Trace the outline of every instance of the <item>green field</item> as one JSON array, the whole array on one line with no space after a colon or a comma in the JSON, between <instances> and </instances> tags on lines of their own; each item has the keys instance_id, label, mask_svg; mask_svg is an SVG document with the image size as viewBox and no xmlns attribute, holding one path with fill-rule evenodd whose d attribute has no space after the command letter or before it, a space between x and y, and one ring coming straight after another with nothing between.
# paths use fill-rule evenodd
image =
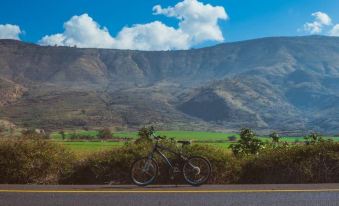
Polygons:
<instances>
[{"instance_id":1,"label":"green field","mask_svg":"<svg viewBox=\"0 0 339 206\"><path fill-rule=\"evenodd\" d=\"M238 137L240 135L236 134L228 133L210 132L206 132L186 131L158 131L157 130L156 135L165 136L168 138L173 138L177 140L182 140L203 141L214 141L212 142L219 141L228 141L228 137L230 136L234 136ZM113 136L116 137L122 137L137 138L138 134L137 132L122 132L118 133L114 133Z\"/></svg>"},{"instance_id":2,"label":"green field","mask_svg":"<svg viewBox=\"0 0 339 206\"><path fill-rule=\"evenodd\" d=\"M157 131L156 134L158 135L165 136L169 138L174 138L177 140L182 140L203 141L227 141L229 136L234 136L238 137L240 135L236 134L228 133L210 132L206 132L186 131ZM91 131L77 130L79 131L65 132L65 136L66 138L70 138L72 134L74 134L93 137L94 138L97 136L98 132L96 131ZM113 133L112 137L121 138L130 138L135 139L138 137L138 133L139 132L136 131L132 132L119 132ZM61 135L59 133L55 132L50 135L54 139L61 139Z\"/></svg>"},{"instance_id":3,"label":"green field","mask_svg":"<svg viewBox=\"0 0 339 206\"><path fill-rule=\"evenodd\" d=\"M109 150L113 148L122 146L125 143L121 142L91 142L79 141L75 142L65 141L55 141L59 144L61 144L67 148L71 149L73 152L80 156L84 155L88 155L89 153L101 151Z\"/></svg>"},{"instance_id":4,"label":"green field","mask_svg":"<svg viewBox=\"0 0 339 206\"><path fill-rule=\"evenodd\" d=\"M65 136L66 138L70 138L72 135L73 134L81 135L96 138L97 134L98 136L98 131L92 130L87 131L83 130L76 130L74 131L65 131ZM49 136L53 139L57 139L60 140L62 139L61 134L58 133L58 132L54 132Z\"/></svg>"},{"instance_id":5,"label":"green field","mask_svg":"<svg viewBox=\"0 0 339 206\"><path fill-rule=\"evenodd\" d=\"M169 138L173 138L176 140L191 140L196 143L203 144L207 144L215 146L221 148L228 149L231 143L227 137L234 136L238 139L240 135L233 133L207 132L186 131L159 131L155 134L168 137ZM112 148L121 146L125 143L121 142L101 141L61 141L61 135L56 132L51 134L52 139L72 150L78 154L85 154L98 151L102 151L112 149ZM70 138L72 134L82 135L91 137L96 140L97 131L91 131L77 130L79 131L65 132L66 139ZM136 139L138 136L138 132L134 131L135 132L121 132L113 133L112 137L121 138L127 138ZM280 141L293 142L302 142L304 141L303 137L282 137ZM335 141L339 141L339 137L324 137L324 139L332 139ZM259 137L264 141L270 141L270 138L266 137Z\"/></svg>"}]
</instances>

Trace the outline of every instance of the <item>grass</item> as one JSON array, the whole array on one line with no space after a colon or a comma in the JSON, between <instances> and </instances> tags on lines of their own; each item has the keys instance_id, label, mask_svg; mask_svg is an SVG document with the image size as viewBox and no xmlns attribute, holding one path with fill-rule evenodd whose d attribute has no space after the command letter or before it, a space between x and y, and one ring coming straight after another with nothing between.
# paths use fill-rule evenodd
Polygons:
<instances>
[{"instance_id":1,"label":"grass","mask_svg":"<svg viewBox=\"0 0 339 206\"><path fill-rule=\"evenodd\" d=\"M228 141L228 137L230 136L234 136L238 137L240 135L236 134L229 133L211 132L207 132L187 131L157 131L156 134L161 136L165 136L169 138L173 138L177 140L182 140L203 141L214 141L212 142L219 141ZM120 137L137 138L137 132L122 132L120 133L114 133L113 136L116 137Z\"/></svg>"},{"instance_id":2,"label":"grass","mask_svg":"<svg viewBox=\"0 0 339 206\"><path fill-rule=\"evenodd\" d=\"M305 137L281 137L280 141L283 141L291 143L294 142L301 142L305 141L304 138ZM332 137L326 136L322 138L325 140L332 139L334 141L339 142L339 137ZM270 138L268 137L261 137L261 138L263 141L268 140L270 140Z\"/></svg>"},{"instance_id":3,"label":"grass","mask_svg":"<svg viewBox=\"0 0 339 206\"><path fill-rule=\"evenodd\" d=\"M240 135L233 133L209 132L187 131L159 131L155 134L168 137L169 138L173 138L177 140L191 140L199 144L207 144L215 146L224 149L229 149L229 146L233 143L228 141L228 137L234 136L238 139ZM61 135L56 132L51 134L52 139L64 145L72 150L79 155L83 155L88 154L94 152L108 150L115 147L118 147L124 144L123 142L112 142L106 141L102 142L96 141L61 141ZM71 137L72 134L82 135L91 137L95 140L98 133L97 131L91 130L92 131L76 130L78 131L65 132L66 139ZM119 132L113 133L112 137L121 138L129 138L136 139L138 136L138 132L132 131L130 132ZM304 141L303 137L282 137L280 141L285 141L290 143L297 142L302 142ZM332 139L339 142L339 137L324 137L324 139ZM271 139L267 137L259 137L264 141L270 141Z\"/></svg>"},{"instance_id":4,"label":"grass","mask_svg":"<svg viewBox=\"0 0 339 206\"><path fill-rule=\"evenodd\" d=\"M65 137L66 139L71 137L73 133L74 134L80 135L84 136L87 136L91 137L96 138L97 134L98 136L98 131L92 130L87 131L83 130L77 130L73 131L65 131ZM62 138L61 134L58 132L52 132L50 136L52 139L61 140Z\"/></svg>"},{"instance_id":5,"label":"grass","mask_svg":"<svg viewBox=\"0 0 339 206\"><path fill-rule=\"evenodd\" d=\"M91 153L101 151L109 150L113 148L122 146L125 143L123 142L98 142L78 141L74 142L66 141L57 141L58 144L61 144L67 148L71 149L77 156L85 156Z\"/></svg>"}]
</instances>

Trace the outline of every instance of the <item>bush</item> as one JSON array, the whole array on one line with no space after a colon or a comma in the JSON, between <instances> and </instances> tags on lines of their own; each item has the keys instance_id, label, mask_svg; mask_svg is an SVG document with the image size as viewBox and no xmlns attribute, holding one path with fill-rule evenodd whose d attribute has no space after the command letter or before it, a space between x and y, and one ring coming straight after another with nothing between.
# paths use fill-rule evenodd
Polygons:
<instances>
[{"instance_id":1,"label":"bush","mask_svg":"<svg viewBox=\"0 0 339 206\"><path fill-rule=\"evenodd\" d=\"M33 140L25 138L14 140L5 140L0 142L0 184L14 183L18 184L37 183L58 183L61 176L66 177L72 168L74 158L72 154L59 145L51 143L45 140L37 138Z\"/></svg>"},{"instance_id":2,"label":"bush","mask_svg":"<svg viewBox=\"0 0 339 206\"><path fill-rule=\"evenodd\" d=\"M312 133L304 137L305 141L305 142L307 145L311 144L320 143L318 142L323 142L324 140L320 134L313 132L315 133Z\"/></svg>"},{"instance_id":3,"label":"bush","mask_svg":"<svg viewBox=\"0 0 339 206\"><path fill-rule=\"evenodd\" d=\"M46 139L49 137L43 133L39 133L34 129L26 129L28 130L24 130L21 132L21 136L22 138L31 139L38 139L36 138L40 139L38 138L42 139Z\"/></svg>"},{"instance_id":4,"label":"bush","mask_svg":"<svg viewBox=\"0 0 339 206\"><path fill-rule=\"evenodd\" d=\"M269 136L272 140L272 143L276 144L279 143L280 137L278 133L276 132L271 133Z\"/></svg>"},{"instance_id":5,"label":"bush","mask_svg":"<svg viewBox=\"0 0 339 206\"><path fill-rule=\"evenodd\" d=\"M229 151L211 146L199 144L195 144L187 148L187 152L188 156L194 156L196 155L206 157L210 162L212 166L212 174L208 182L212 184L223 184L236 183L238 182L241 170L241 166L243 163L243 161L234 157Z\"/></svg>"},{"instance_id":6,"label":"bush","mask_svg":"<svg viewBox=\"0 0 339 206\"><path fill-rule=\"evenodd\" d=\"M132 143L108 152L99 153L86 159L78 164L75 168L74 173L63 183L74 184L101 184L109 182L119 184L129 184L131 183L129 174L131 165L136 159L147 156L151 149L151 144L145 142L136 144ZM211 161L212 167L212 175L209 181L211 183L235 183L240 173L240 161L236 159L228 152L210 146L194 145L192 146L186 146L184 153L191 156L198 155L206 157ZM159 184L164 184L183 183L183 177L178 175L174 181L169 178L169 168L165 165L163 160L156 155L157 162L159 163L159 176L156 183ZM181 163L173 155L165 154L177 166L182 167ZM172 142L166 141L164 144L171 147L175 150L178 150Z\"/></svg>"},{"instance_id":7,"label":"bush","mask_svg":"<svg viewBox=\"0 0 339 206\"><path fill-rule=\"evenodd\" d=\"M144 143L144 141L147 145L147 143L151 143L152 142L151 135L153 134L154 130L154 128L152 127L148 128L144 127L138 130L138 139L136 141L137 145L139 143Z\"/></svg>"},{"instance_id":8,"label":"bush","mask_svg":"<svg viewBox=\"0 0 339 206\"><path fill-rule=\"evenodd\" d=\"M111 139L112 137L112 133L110 129L106 128L104 129L102 129L98 131L98 135L97 135L99 139Z\"/></svg>"},{"instance_id":9,"label":"bush","mask_svg":"<svg viewBox=\"0 0 339 206\"><path fill-rule=\"evenodd\" d=\"M241 156L253 154L258 154L259 150L263 148L264 143L259 139L257 138L255 133L250 129L244 128L245 129L241 129L240 135L240 139L237 143L230 145L230 147L232 150L233 154L237 156Z\"/></svg>"},{"instance_id":10,"label":"bush","mask_svg":"<svg viewBox=\"0 0 339 206\"><path fill-rule=\"evenodd\" d=\"M314 141L307 145L290 145L286 143L261 145L258 150L255 134L250 130L242 130L241 139L238 144L242 155L234 155L228 151L204 144L195 144L183 147L179 147L173 139L162 140L160 143L178 152L182 152L186 156L203 156L210 160L212 167L212 174L208 183L216 184L241 183L314 183L339 182L339 143L328 141ZM30 138L24 138L0 141L0 183L15 183L19 184L32 183L41 183L46 184L50 183L79 184L103 184L107 183L122 184L127 184L131 183L129 174L131 165L136 159L147 156L153 145L149 138L140 138L147 141L137 141L133 143L127 143L119 148L115 148L110 151L95 153L80 160L76 160L74 155L59 145L38 137L34 136ZM156 158L159 165L159 177L156 183L165 184L184 183L182 176L175 175L175 180L170 179L169 169L162 159L156 154ZM164 152L174 165L181 169L183 163L175 155ZM252 146L256 149L251 150Z\"/></svg>"},{"instance_id":11,"label":"bush","mask_svg":"<svg viewBox=\"0 0 339 206\"><path fill-rule=\"evenodd\" d=\"M129 173L132 162L136 159L147 155L150 150L150 144L137 144L131 143L119 148L115 148L110 151L100 152L93 155L89 156L85 159L76 163L72 174L63 179L63 183L70 184L102 184L111 182L114 183L129 183Z\"/></svg>"},{"instance_id":12,"label":"bush","mask_svg":"<svg viewBox=\"0 0 339 206\"><path fill-rule=\"evenodd\" d=\"M63 141L64 139L65 141L66 135L64 131L60 131L59 133Z\"/></svg>"},{"instance_id":13,"label":"bush","mask_svg":"<svg viewBox=\"0 0 339 206\"><path fill-rule=\"evenodd\" d=\"M232 142L237 140L237 137L233 135L234 136L230 136L227 138L229 139L227 140Z\"/></svg>"},{"instance_id":14,"label":"bush","mask_svg":"<svg viewBox=\"0 0 339 206\"><path fill-rule=\"evenodd\" d=\"M244 183L268 183L272 184L277 183L316 183L339 182L339 144L331 142L323 142L311 145L285 146L281 146L274 149L264 149L259 155L250 157L246 162L242 168L242 173L239 182Z\"/></svg>"}]
</instances>

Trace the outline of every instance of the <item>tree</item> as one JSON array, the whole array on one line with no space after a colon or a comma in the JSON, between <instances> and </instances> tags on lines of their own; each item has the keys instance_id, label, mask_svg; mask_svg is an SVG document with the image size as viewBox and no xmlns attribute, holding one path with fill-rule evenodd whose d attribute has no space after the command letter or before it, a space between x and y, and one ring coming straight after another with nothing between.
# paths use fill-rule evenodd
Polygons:
<instances>
[{"instance_id":1,"label":"tree","mask_svg":"<svg viewBox=\"0 0 339 206\"><path fill-rule=\"evenodd\" d=\"M65 132L63 130L58 133L61 135L62 140L65 140Z\"/></svg>"},{"instance_id":2,"label":"tree","mask_svg":"<svg viewBox=\"0 0 339 206\"><path fill-rule=\"evenodd\" d=\"M110 129L106 128L104 129L102 129L98 131L98 135L96 136L100 139L108 139L112 138L112 133Z\"/></svg>"},{"instance_id":3,"label":"tree","mask_svg":"<svg viewBox=\"0 0 339 206\"><path fill-rule=\"evenodd\" d=\"M228 141L229 141L233 142L237 140L237 137L233 135L232 136L228 136Z\"/></svg>"},{"instance_id":4,"label":"tree","mask_svg":"<svg viewBox=\"0 0 339 206\"><path fill-rule=\"evenodd\" d=\"M279 143L280 137L278 133L276 132L272 132L269 136L271 139L272 137L272 142L275 143Z\"/></svg>"}]
</instances>

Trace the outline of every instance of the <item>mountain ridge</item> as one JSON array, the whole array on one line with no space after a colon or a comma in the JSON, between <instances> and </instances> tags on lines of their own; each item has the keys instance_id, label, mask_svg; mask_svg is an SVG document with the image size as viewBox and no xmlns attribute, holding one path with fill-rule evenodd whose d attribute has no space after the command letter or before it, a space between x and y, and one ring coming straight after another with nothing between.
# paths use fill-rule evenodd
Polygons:
<instances>
[{"instance_id":1,"label":"mountain ridge","mask_svg":"<svg viewBox=\"0 0 339 206\"><path fill-rule=\"evenodd\" d=\"M62 128L103 127L135 128L149 124L156 124L160 127L172 129L235 130L245 126L260 130L315 130L327 133L335 133L339 132L336 106L339 102L339 37L307 36L305 37L271 37L239 42L225 43L205 48L175 51L142 51L107 49L83 49L64 47L41 46L10 40L0 40L0 95L14 92L14 87L21 88L23 92L4 105L0 106L0 119L4 119L23 127L35 127L53 130ZM56 113L48 106L52 104L59 108ZM1 84L9 81L14 83L6 87ZM58 102L51 101L58 97Z\"/></svg>"}]
</instances>

